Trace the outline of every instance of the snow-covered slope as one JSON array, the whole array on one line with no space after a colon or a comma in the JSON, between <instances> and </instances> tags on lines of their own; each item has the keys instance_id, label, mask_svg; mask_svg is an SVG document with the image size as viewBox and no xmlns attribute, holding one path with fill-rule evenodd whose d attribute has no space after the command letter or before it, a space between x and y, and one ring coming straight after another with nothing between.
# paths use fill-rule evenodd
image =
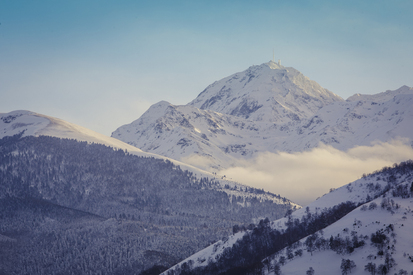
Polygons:
<instances>
[{"instance_id":1,"label":"snow-covered slope","mask_svg":"<svg viewBox=\"0 0 413 275\"><path fill-rule=\"evenodd\" d=\"M60 119L29 111L11 111L13 112L0 114L0 139L6 136L10 136L22 134L22 137L27 136L49 136L61 138L74 139L80 141L86 141L90 143L99 143L111 147L124 150L132 154L144 157L151 157L165 159L172 161L175 165L179 165L183 170L187 170L193 173L196 177L200 178L205 177L216 180L219 184L216 188L234 197L242 197L244 200L254 198L260 201L271 201L277 204L282 204L291 205L291 207L300 208L300 206L287 199L271 193L263 193L250 192L248 187L239 183L220 178L218 178L213 174L190 165L156 154L145 152L136 147L114 138L103 135L88 129L65 121Z\"/></svg>"},{"instance_id":2,"label":"snow-covered slope","mask_svg":"<svg viewBox=\"0 0 413 275\"><path fill-rule=\"evenodd\" d=\"M154 152L204 168L213 168L218 169L236 161L240 154L244 157L251 156L255 151L267 149L264 143L261 149L254 140L261 139L257 123L233 116L222 114L207 110L203 110L190 106L175 106L164 101L155 104L137 120L128 125L122 126L115 131L112 136L132 145L139 147L148 152ZM191 160L185 159L191 156ZM261 124L268 124L266 121Z\"/></svg>"},{"instance_id":3,"label":"snow-covered slope","mask_svg":"<svg viewBox=\"0 0 413 275\"><path fill-rule=\"evenodd\" d=\"M139 273L154 266L169 266L228 234L234 224L248 224L260 217L280 218L287 211L301 207L281 196L220 178L213 174L162 156L144 152L119 140L107 137L59 119L27 111L15 111L0 115L0 256L0 269L2 274L26 274L91 273L120 274Z\"/></svg>"},{"instance_id":4,"label":"snow-covered slope","mask_svg":"<svg viewBox=\"0 0 413 275\"><path fill-rule=\"evenodd\" d=\"M356 94L348 98L346 101L371 101L377 103L382 103L393 99L395 97L393 96L411 94L413 89L413 88L412 88L405 85L394 91L390 90L381 93L370 95L360 94Z\"/></svg>"},{"instance_id":5,"label":"snow-covered slope","mask_svg":"<svg viewBox=\"0 0 413 275\"><path fill-rule=\"evenodd\" d=\"M359 96L354 96L350 98L345 102L336 102L321 108L317 114L295 129L297 136L297 142L290 142L288 149L295 151L302 149L316 147L320 141L342 150L348 149L358 145L370 145L376 141L388 142L394 139L403 138L413 141L413 108L413 89L406 86L404 86L394 91L389 91L375 95Z\"/></svg>"},{"instance_id":6,"label":"snow-covered slope","mask_svg":"<svg viewBox=\"0 0 413 275\"><path fill-rule=\"evenodd\" d=\"M183 106L175 106L164 101L155 104L137 120L128 125L124 125L113 132L112 136L147 152L151 152L185 162L207 170L217 170L230 167L239 159L249 159L263 152L299 152L317 147L321 143L327 144L341 150L345 150L362 145L368 146L377 141L386 142L401 138L413 141L413 89L404 86L397 90L375 95L361 96L354 96L346 101L335 101L325 105L311 115L309 111L303 112L309 116L293 122L283 123L275 123L264 120L251 120L252 116L247 119L241 116L230 115L230 108L223 113L195 107L193 103ZM265 64L260 67L263 71L269 66ZM212 105L221 104L219 100ZM304 108L305 104L301 104L299 108Z\"/></svg>"},{"instance_id":7,"label":"snow-covered slope","mask_svg":"<svg viewBox=\"0 0 413 275\"><path fill-rule=\"evenodd\" d=\"M275 123L286 123L311 117L322 107L327 104L337 101L343 101L340 97L323 88L317 83L309 79L295 69L290 67L286 67L271 61L258 66L252 66L245 71L232 75L214 83L207 87L198 97L188 104L198 108L236 116L255 121L267 121Z\"/></svg>"},{"instance_id":8,"label":"snow-covered slope","mask_svg":"<svg viewBox=\"0 0 413 275\"><path fill-rule=\"evenodd\" d=\"M357 267L352 270L351 274L366 274L364 268L370 261L378 268L380 264L385 264L386 257L393 258L394 263L391 269L392 274L401 269L409 272L413 271L413 242L411 238L411 231L413 227L413 161L408 161L393 168L386 168L335 190L325 195L307 206L296 211L286 217L269 223L269 229L265 229L261 224L250 230L238 232L200 251L168 270L180 271L186 268L197 269L201 272L192 274L203 274L202 268L216 264L216 269L225 264L224 258L231 259L231 253L243 249L243 241L249 247L257 247L264 249L261 245L254 245L254 240L259 240L261 235L263 242L268 243L268 236L275 235L268 230L281 232L288 235L288 227L296 228L295 232L311 231L311 227L320 226L321 230L310 233L312 237L317 236L319 241L306 241L309 235L262 259L262 268L266 274L305 274L311 266L319 274L341 274L340 264L343 258L353 260ZM322 225L328 220L339 213L331 210L345 204L355 206L346 209L353 209L335 222L330 224ZM374 243L371 239L372 234L383 234L387 236L382 243ZM344 244L340 247L332 245L330 240L331 236L342 239ZM277 264L281 269L281 273L274 273L274 268ZM169 274L167 270L164 274Z\"/></svg>"},{"instance_id":9,"label":"snow-covered slope","mask_svg":"<svg viewBox=\"0 0 413 275\"><path fill-rule=\"evenodd\" d=\"M413 198L404 199L399 197L396 198L390 197L390 204L394 204L389 209L380 207L383 198L378 198L370 203L369 205L375 204L379 206L371 209L367 206L361 206L351 212L339 221L332 225L326 228L321 232L317 233L317 237L325 242L329 242L331 236L335 237L340 236L344 241L347 237L352 244L355 236L365 244L361 247L356 248L350 253L344 247L341 253L331 250L328 246L317 248L311 253L305 245L291 249L285 249L268 259L269 265L273 265L280 262L284 262L281 258L287 259L284 264L279 266L282 274L304 274L312 267L316 274L340 274L342 271L341 266L343 259L352 261L356 265L351 270L351 274L372 274L374 267L377 275L382 273L387 261L390 265L390 268L386 267L387 274L410 274L413 270L413 242L411 238L411 234L413 226L413 213L411 210L413 206ZM378 232L387 237L383 244L383 248L380 248L380 244L376 244L371 241L371 236ZM370 272L364 269L371 262L372 268ZM296 256L295 251L302 250L302 256ZM293 253L294 258L288 260L288 253ZM305 244L307 238L300 240L300 244ZM275 274L267 269L265 274Z\"/></svg>"},{"instance_id":10,"label":"snow-covered slope","mask_svg":"<svg viewBox=\"0 0 413 275\"><path fill-rule=\"evenodd\" d=\"M213 170L231 166L236 159L252 157L256 152L279 150L281 144L289 138L288 129L311 117L322 107L334 102L344 102L341 98L312 81L293 68L287 68L271 61L258 66L253 66L245 71L235 74L214 83L208 87L194 100L185 106L175 106L164 101L155 104L137 120L128 125L124 125L112 133L113 137L140 148L145 151L162 155L191 164L204 169Z\"/></svg>"},{"instance_id":11,"label":"snow-covered slope","mask_svg":"<svg viewBox=\"0 0 413 275\"><path fill-rule=\"evenodd\" d=\"M33 112L22 110L18 110L7 113L0 113L0 138L6 136L10 136L22 133L24 134L21 136L41 136L41 135L72 139L103 144L112 147L127 150L133 152L143 152L139 148L126 144L118 140L98 133L88 129L65 121L60 119Z\"/></svg>"}]
</instances>

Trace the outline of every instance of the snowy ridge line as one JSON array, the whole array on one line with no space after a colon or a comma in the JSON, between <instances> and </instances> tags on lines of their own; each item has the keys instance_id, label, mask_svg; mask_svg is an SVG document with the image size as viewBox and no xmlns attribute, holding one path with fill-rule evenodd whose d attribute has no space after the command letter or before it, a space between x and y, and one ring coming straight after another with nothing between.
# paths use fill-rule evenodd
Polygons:
<instances>
[{"instance_id":1,"label":"snowy ridge line","mask_svg":"<svg viewBox=\"0 0 413 275\"><path fill-rule=\"evenodd\" d=\"M228 234L234 224L248 224L258 216L270 216L275 219L283 215L290 206L269 202L261 203L255 198L245 200L251 203L251 207L242 207L236 203L242 199L230 202L230 197L222 191L217 181L200 178L164 159L140 157L104 145L48 136L27 136L22 138L18 135L0 139L1 150L0 172L2 180L0 188L1 206L4 211L0 225L1 233L16 239L20 244L7 255L5 263L15 263L16 274L26 273L33 274L45 268L48 274L63 272L73 268L74 273L87 273L91 270L107 273L119 272L119 265L126 265L122 270L133 270L138 273L157 264L169 266ZM161 258L152 259L153 253L147 255L146 251L155 251ZM121 255L120 251L134 251L132 255ZM54 266L55 261L65 262L64 266ZM102 259L100 251L111 253ZM111 260L120 264L105 266ZM54 238L45 240L43 236L57 236ZM20 234L25 227L30 233ZM86 263L83 256L94 260ZM5 273L13 273L10 268L6 267ZM103 220L87 214L100 215ZM69 255L58 251L72 251ZM43 263L50 263L46 268ZM83 233L91 235L86 238ZM67 232L71 237L68 241ZM77 266L82 266L81 272Z\"/></svg>"},{"instance_id":2,"label":"snowy ridge line","mask_svg":"<svg viewBox=\"0 0 413 275\"><path fill-rule=\"evenodd\" d=\"M391 187L409 180L413 180L413 175L411 171L407 173L398 173L397 178L397 183L392 182L391 177L386 174L401 166L412 164L412 160L404 161L399 165L394 165L394 167L385 167L379 170L364 176L361 178L353 182L336 189L335 189L319 198L305 207L299 209L291 214L291 219L301 219L301 217L305 216L308 211L311 213L315 213L347 201L350 201L359 205L365 204L387 192ZM285 217L271 223L272 228L281 230L286 228L286 223L288 219Z\"/></svg>"},{"instance_id":3,"label":"snowy ridge line","mask_svg":"<svg viewBox=\"0 0 413 275\"><path fill-rule=\"evenodd\" d=\"M279 270L285 274L304 274L310 267L318 273L324 274L333 272L337 274L345 268L342 264L344 259L354 263L352 274L367 274L363 271L381 274L411 274L406 272L413 271L411 263L413 259L411 248L412 241L410 237L413 226L413 201L412 196L406 197L395 196L388 190L386 198L379 197L358 207L337 222L312 235L308 236L270 256L261 261L266 267L264 274L278 274ZM373 236L379 235L384 237L385 243L381 244L374 243ZM411 186L412 177L401 181L399 185ZM322 244L318 248L309 246L315 243ZM398 273L393 273L398 270Z\"/></svg>"},{"instance_id":4,"label":"snowy ridge line","mask_svg":"<svg viewBox=\"0 0 413 275\"><path fill-rule=\"evenodd\" d=\"M61 138L74 139L80 141L86 141L89 143L99 143L114 148L124 150L132 154L144 157L153 157L168 160L180 166L187 168L186 170L205 176L205 173L209 177L213 178L209 172L204 171L192 166L167 157L148 152L144 152L138 148L130 145L117 139L106 136L86 128L65 121L60 119L44 115L29 111L11 111L13 112L0 114L0 138L7 136L12 136L18 134L22 134L22 137L29 136L39 136L43 135Z\"/></svg>"},{"instance_id":5,"label":"snowy ridge line","mask_svg":"<svg viewBox=\"0 0 413 275\"><path fill-rule=\"evenodd\" d=\"M29 136L50 136L60 138L74 139L80 141L85 141L89 143L96 143L105 145L112 148L121 149L131 154L143 157L152 157L170 161L184 170L190 171L198 178L206 177L219 183L219 187L225 192L230 192L227 188L235 188L239 189L238 195L245 198L250 197L255 197L260 200L265 200L267 197L257 194L255 194L245 191L248 187L241 184L223 179L217 179L215 175L210 172L201 169L174 159L152 153L145 152L134 146L127 144L120 140L100 134L91 130L65 121L60 119L44 115L29 111L13 111L9 113L0 114L0 139L6 136L11 136L21 134L22 137ZM267 199L276 203L285 204L292 204L289 200L283 200L273 199L270 194Z\"/></svg>"},{"instance_id":6,"label":"snowy ridge line","mask_svg":"<svg viewBox=\"0 0 413 275\"><path fill-rule=\"evenodd\" d=\"M232 197L238 197L240 196L244 198L250 198L254 197L258 199L261 202L268 201L272 201L277 204L287 204L291 205L293 209L298 209L303 207L278 195L275 195L271 193L265 193L261 194L238 191L239 190L223 189L221 190L223 191ZM244 205L244 207L247 206L248 208L248 205Z\"/></svg>"},{"instance_id":7,"label":"snowy ridge line","mask_svg":"<svg viewBox=\"0 0 413 275\"><path fill-rule=\"evenodd\" d=\"M188 104L201 109L206 109L245 118L256 121L289 122L310 116L324 104L343 100L342 98L323 88L314 81L310 80L292 67L285 67L272 61L259 65L250 67L245 71L234 74L214 83L205 89L198 97ZM294 109L297 109L298 106L301 112L290 112ZM306 105L302 100L304 94ZM282 108L273 107L278 105Z\"/></svg>"},{"instance_id":8,"label":"snowy ridge line","mask_svg":"<svg viewBox=\"0 0 413 275\"><path fill-rule=\"evenodd\" d=\"M175 106L167 102L163 101L153 105L137 120L128 125L121 126L111 136L120 139L145 151L152 152L186 162L204 169L220 170L222 168L227 168L239 158L251 157L255 152L274 151L268 147L274 146L274 140L264 141L264 145L257 148L263 141L262 137L283 136L267 130L282 124L294 124L302 119L310 117L324 105L337 101L344 101L340 97L326 90L315 82L310 80L293 68L287 68L271 61L258 66L253 66L243 72L237 73L208 86L195 100L184 106ZM202 166L194 160L184 159L190 156L201 156L203 162L211 162Z\"/></svg>"},{"instance_id":9,"label":"snowy ridge line","mask_svg":"<svg viewBox=\"0 0 413 275\"><path fill-rule=\"evenodd\" d=\"M367 175L360 179L332 191L305 207L299 209L285 217L270 223L270 227L274 230L278 230L282 232L287 229L287 225L289 221L300 220L304 217L313 214L317 215L327 211L335 206L349 202L355 205L359 209L365 204L377 199L382 195L394 190L399 185L408 184L413 183L413 161L409 160L393 167L394 168L386 167L381 170L371 174ZM199 267L206 267L209 263L217 261L227 248L231 248L237 241L242 239L244 235L252 232L252 228L244 232L238 232L198 252L164 272L161 274L169 275L168 271L179 270L184 266L189 266L193 269ZM174 275L180 273L170 273Z\"/></svg>"},{"instance_id":10,"label":"snowy ridge line","mask_svg":"<svg viewBox=\"0 0 413 275\"><path fill-rule=\"evenodd\" d=\"M413 88L412 88L405 85L396 90L397 91L388 90L384 92L372 95L362 94L356 94L352 96L351 96L345 101L370 101L378 103L382 103L390 100L394 98L394 96L405 94L410 94L413 92Z\"/></svg>"},{"instance_id":11,"label":"snowy ridge line","mask_svg":"<svg viewBox=\"0 0 413 275\"><path fill-rule=\"evenodd\" d=\"M6 136L10 136L23 133L21 137L30 136L40 136L42 135L73 139L80 141L86 141L90 143L97 143L104 144L108 146L133 152L143 152L140 149L126 144L117 140L98 133L91 130L65 121L60 119L44 115L29 111L14 111L4 114L0 114L0 138Z\"/></svg>"},{"instance_id":12,"label":"snowy ridge line","mask_svg":"<svg viewBox=\"0 0 413 275\"><path fill-rule=\"evenodd\" d=\"M257 198L260 202L267 201L271 201L278 204L286 204L291 205L293 209L298 209L302 207L302 206L291 201L286 198L279 195L264 191L263 189L259 189L248 186L231 180L220 178L216 178L216 174L213 173L215 181L219 183L220 186L219 189L226 193L231 197L235 197L252 198L252 197Z\"/></svg>"},{"instance_id":13,"label":"snowy ridge line","mask_svg":"<svg viewBox=\"0 0 413 275\"><path fill-rule=\"evenodd\" d=\"M112 133L113 137L146 151L169 157L192 165L204 170L216 172L253 160L265 152L277 153L282 152L290 153L308 151L326 144L342 151L349 150L358 146L374 146L378 141L384 143L401 142L406 145L413 146L413 129L411 125L413 118L413 88L405 86L393 91L388 91L374 95L354 95L345 101L333 93L326 90L294 69L269 62L232 75L210 85L192 101L186 105L177 106L164 101L152 105L141 117L129 124L120 127Z\"/></svg>"}]
</instances>

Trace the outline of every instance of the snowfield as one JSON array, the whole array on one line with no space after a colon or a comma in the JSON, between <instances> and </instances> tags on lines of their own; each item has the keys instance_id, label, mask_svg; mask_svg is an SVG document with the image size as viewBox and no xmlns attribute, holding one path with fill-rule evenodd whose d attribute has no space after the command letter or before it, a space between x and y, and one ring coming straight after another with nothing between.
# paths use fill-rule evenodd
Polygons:
<instances>
[{"instance_id":1,"label":"snowfield","mask_svg":"<svg viewBox=\"0 0 413 275\"><path fill-rule=\"evenodd\" d=\"M338 254L330 250L315 250L312 254L303 247L296 248L303 250L303 255L299 256L287 261L281 268L281 274L304 274L312 266L316 274L341 274L341 270L340 265L343 258L352 260L356 264L355 268L351 270L351 274L370 274L365 270L365 266L370 262L378 266L385 263L385 255L378 255L379 250L370 240L371 235L379 231L389 232L385 234L389 239L389 252L391 256L397 264L391 270L388 274L399 274L399 270L405 270L410 274L413 270L413 263L409 256L413 256L413 240L411 231L413 227L413 199L391 198L400 208L389 210L379 207L383 198L378 198L370 203L377 203L377 208L370 210L361 210L363 206L361 206L351 212L334 224L317 233L328 240L331 236L335 236L339 235L343 238L356 236L368 236L364 239L366 243L363 247L357 248L351 253ZM270 260L279 262L281 256L287 257L287 248ZM393 230L389 229L389 225L393 225ZM275 274L268 271L264 274ZM305 243L305 238L299 242Z\"/></svg>"}]
</instances>

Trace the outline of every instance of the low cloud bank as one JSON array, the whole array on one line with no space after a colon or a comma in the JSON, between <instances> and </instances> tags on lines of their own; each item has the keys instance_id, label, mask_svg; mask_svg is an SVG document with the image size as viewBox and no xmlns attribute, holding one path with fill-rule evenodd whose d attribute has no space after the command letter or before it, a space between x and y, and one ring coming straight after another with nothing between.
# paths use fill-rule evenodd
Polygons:
<instances>
[{"instance_id":1,"label":"low cloud bank","mask_svg":"<svg viewBox=\"0 0 413 275\"><path fill-rule=\"evenodd\" d=\"M266 152L260 154L252 160L241 160L233 167L222 170L218 174L241 183L278 194L304 206L308 204L329 191L330 188L337 188L358 179L363 175L393 164L413 158L413 148L408 144L408 140L396 140L386 143L379 142L370 146L358 146L346 151L341 151L330 146L322 145L307 152L289 153L284 152L272 153Z\"/></svg>"}]
</instances>

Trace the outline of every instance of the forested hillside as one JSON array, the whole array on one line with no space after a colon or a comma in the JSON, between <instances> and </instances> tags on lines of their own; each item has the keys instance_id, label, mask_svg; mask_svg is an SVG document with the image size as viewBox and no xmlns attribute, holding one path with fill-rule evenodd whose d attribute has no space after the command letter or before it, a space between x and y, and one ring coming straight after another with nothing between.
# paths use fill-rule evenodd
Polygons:
<instances>
[{"instance_id":1,"label":"forested hillside","mask_svg":"<svg viewBox=\"0 0 413 275\"><path fill-rule=\"evenodd\" d=\"M257 196L237 196L236 187L228 185L224 188L215 179L197 178L190 172L182 170L171 162L160 159L139 157L102 145L43 136L37 137L27 137L13 136L0 139L0 273L11 274L83 274L91 272L95 274L137 274L156 265L155 271L168 267L217 240L229 234L234 225L247 226L257 217L279 218L293 206L289 204L277 204L272 200ZM264 191L245 187L244 193L254 195Z\"/></svg>"},{"instance_id":2,"label":"forested hillside","mask_svg":"<svg viewBox=\"0 0 413 275\"><path fill-rule=\"evenodd\" d=\"M306 272L309 267L324 274L340 274L340 268L344 274L350 273L355 261L359 267L356 274L390 274L400 269L399 274L407 274L407 270L413 274L411 229L413 225L412 213L413 201L413 161L409 160L393 166L384 168L327 194L306 207L296 211L277 221L263 220L253 227L234 230L234 234L193 255L164 273L165 275L192 274L252 275L259 274L315 274ZM340 262L344 261L340 267Z\"/></svg>"}]
</instances>

